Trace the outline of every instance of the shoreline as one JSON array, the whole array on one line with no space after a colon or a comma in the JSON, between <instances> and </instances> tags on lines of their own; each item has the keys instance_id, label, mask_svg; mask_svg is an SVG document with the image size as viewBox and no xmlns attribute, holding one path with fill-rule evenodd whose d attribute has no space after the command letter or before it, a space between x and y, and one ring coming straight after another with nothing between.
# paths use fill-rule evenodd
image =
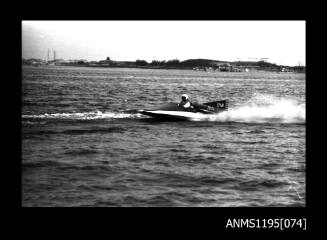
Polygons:
<instances>
[{"instance_id":1,"label":"shoreline","mask_svg":"<svg viewBox=\"0 0 327 240\"><path fill-rule=\"evenodd\" d=\"M50 65L44 64L22 64L22 68L23 66L40 67L75 67L96 68L118 68L139 69L152 69L157 70L155 69L172 70L188 70L196 72L229 72L233 73L238 72L247 72L245 71L233 71L201 70L195 70L194 68L186 67L178 67L156 66L139 66L135 65L123 66L113 66L99 65L77 64L48 64ZM244 69L246 68L250 72L262 72L283 73L291 73L304 74L307 72L303 71L295 71L283 72L278 69L267 67L268 68L260 67L244 67Z\"/></svg>"}]
</instances>

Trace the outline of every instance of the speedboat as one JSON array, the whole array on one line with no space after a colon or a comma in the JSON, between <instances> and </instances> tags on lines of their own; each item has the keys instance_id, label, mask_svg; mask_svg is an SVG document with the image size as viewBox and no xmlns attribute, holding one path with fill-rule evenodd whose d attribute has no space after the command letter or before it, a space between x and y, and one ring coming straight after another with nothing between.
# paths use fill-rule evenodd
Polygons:
<instances>
[{"instance_id":1,"label":"speedboat","mask_svg":"<svg viewBox=\"0 0 327 240\"><path fill-rule=\"evenodd\" d=\"M181 106L177 103L170 103L151 109L143 110L139 110L139 113L148 116L164 120L185 120L200 119L207 116L211 114L217 114L223 111L228 111L228 100L221 100L217 101L200 104L196 103L192 103L191 107L185 108Z\"/></svg>"}]
</instances>

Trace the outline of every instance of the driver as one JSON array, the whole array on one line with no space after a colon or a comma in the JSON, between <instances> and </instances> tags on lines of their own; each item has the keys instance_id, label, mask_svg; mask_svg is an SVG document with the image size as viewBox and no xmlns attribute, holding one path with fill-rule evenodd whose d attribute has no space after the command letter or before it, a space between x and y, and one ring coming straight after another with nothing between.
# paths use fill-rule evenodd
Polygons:
<instances>
[{"instance_id":1,"label":"driver","mask_svg":"<svg viewBox=\"0 0 327 240\"><path fill-rule=\"evenodd\" d=\"M183 100L177 105L185 108L193 108L193 106L192 106L188 96L187 94L183 94L181 98Z\"/></svg>"}]
</instances>

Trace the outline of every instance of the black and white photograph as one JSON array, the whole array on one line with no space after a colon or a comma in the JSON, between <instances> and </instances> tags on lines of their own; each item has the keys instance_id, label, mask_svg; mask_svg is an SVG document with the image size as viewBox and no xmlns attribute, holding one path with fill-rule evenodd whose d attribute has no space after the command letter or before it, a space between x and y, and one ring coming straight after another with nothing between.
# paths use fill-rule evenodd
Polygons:
<instances>
[{"instance_id":1,"label":"black and white photograph","mask_svg":"<svg viewBox=\"0 0 327 240\"><path fill-rule=\"evenodd\" d=\"M306 207L306 20L205 20L201 21L193 20L100 20L21 20L22 73L21 78L21 167L21 207L264 207Z\"/></svg>"}]
</instances>

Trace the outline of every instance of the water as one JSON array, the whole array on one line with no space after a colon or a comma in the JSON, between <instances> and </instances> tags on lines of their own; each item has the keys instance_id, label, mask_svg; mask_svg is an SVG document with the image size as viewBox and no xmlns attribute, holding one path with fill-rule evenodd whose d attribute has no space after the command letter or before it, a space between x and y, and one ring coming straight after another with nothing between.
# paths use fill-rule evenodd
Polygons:
<instances>
[{"instance_id":1,"label":"water","mask_svg":"<svg viewBox=\"0 0 327 240\"><path fill-rule=\"evenodd\" d=\"M163 70L57 67L22 67L22 206L205 206L226 207L249 206L305 206L305 74L255 72L242 73L200 72L188 70ZM223 99L229 99L229 111L194 121L171 122L157 121L137 113L133 110L151 108L167 102L178 102L182 93L187 93L193 100L201 103Z\"/></svg>"}]
</instances>

